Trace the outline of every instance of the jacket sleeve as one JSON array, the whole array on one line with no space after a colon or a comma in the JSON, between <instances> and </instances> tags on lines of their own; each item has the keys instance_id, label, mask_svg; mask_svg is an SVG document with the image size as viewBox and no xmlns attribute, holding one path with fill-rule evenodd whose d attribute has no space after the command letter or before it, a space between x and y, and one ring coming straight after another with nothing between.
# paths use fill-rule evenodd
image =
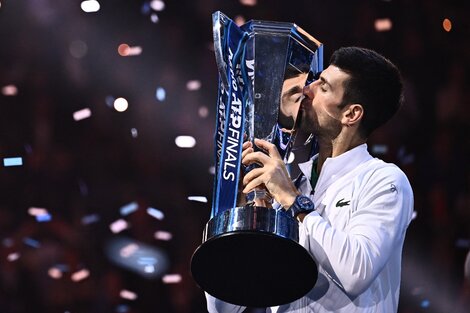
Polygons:
<instances>
[{"instance_id":1,"label":"jacket sleeve","mask_svg":"<svg viewBox=\"0 0 470 313\"><path fill-rule=\"evenodd\" d=\"M206 299L207 303L207 309L209 313L239 313L243 312L246 308L246 307L239 306L225 302L216 298L205 292Z\"/></svg>"},{"instance_id":2,"label":"jacket sleeve","mask_svg":"<svg viewBox=\"0 0 470 313\"><path fill-rule=\"evenodd\" d=\"M411 220L413 204L413 197L411 187L404 173L399 168L392 166L378 169L359 183L361 187L356 199L355 209L351 210L347 226L343 229L337 229L315 211L306 216L302 222L310 239L308 249L319 264L336 283L350 296L354 297L362 293L369 287L385 266L394 250L402 247L406 230Z\"/></svg>"}]
</instances>

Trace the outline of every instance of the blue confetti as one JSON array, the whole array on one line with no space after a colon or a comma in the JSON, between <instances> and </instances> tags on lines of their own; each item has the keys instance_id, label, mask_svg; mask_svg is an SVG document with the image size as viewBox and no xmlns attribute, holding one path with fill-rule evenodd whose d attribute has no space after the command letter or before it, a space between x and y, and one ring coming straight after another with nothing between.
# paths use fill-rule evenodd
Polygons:
<instances>
[{"instance_id":1,"label":"blue confetti","mask_svg":"<svg viewBox=\"0 0 470 313\"><path fill-rule=\"evenodd\" d=\"M120 208L120 211L121 215L125 216L130 214L131 213L135 212L138 208L138 204L136 202L132 202Z\"/></svg>"},{"instance_id":2,"label":"blue confetti","mask_svg":"<svg viewBox=\"0 0 470 313\"><path fill-rule=\"evenodd\" d=\"M40 247L40 243L38 241L31 238L30 238L27 237L23 239L23 243L29 246L34 248L38 248Z\"/></svg>"},{"instance_id":3,"label":"blue confetti","mask_svg":"<svg viewBox=\"0 0 470 313\"><path fill-rule=\"evenodd\" d=\"M11 158L4 158L3 162L5 167L12 166L19 166L23 165L23 162L21 157L13 157Z\"/></svg>"},{"instance_id":4,"label":"blue confetti","mask_svg":"<svg viewBox=\"0 0 470 313\"><path fill-rule=\"evenodd\" d=\"M39 222L47 222L52 220L52 216L49 214L43 214L41 215L37 215L36 217L36 221Z\"/></svg>"},{"instance_id":5,"label":"blue confetti","mask_svg":"<svg viewBox=\"0 0 470 313\"><path fill-rule=\"evenodd\" d=\"M426 299L421 302L421 307L424 308L428 308L430 305L430 301Z\"/></svg>"},{"instance_id":6,"label":"blue confetti","mask_svg":"<svg viewBox=\"0 0 470 313\"><path fill-rule=\"evenodd\" d=\"M98 214L90 214L90 215L83 216L81 220L82 224L86 225L94 223L100 220L100 218Z\"/></svg>"},{"instance_id":7,"label":"blue confetti","mask_svg":"<svg viewBox=\"0 0 470 313\"><path fill-rule=\"evenodd\" d=\"M162 101L164 101L166 97L166 92L164 88L160 87L159 86L156 90L156 96L157 100Z\"/></svg>"}]
</instances>

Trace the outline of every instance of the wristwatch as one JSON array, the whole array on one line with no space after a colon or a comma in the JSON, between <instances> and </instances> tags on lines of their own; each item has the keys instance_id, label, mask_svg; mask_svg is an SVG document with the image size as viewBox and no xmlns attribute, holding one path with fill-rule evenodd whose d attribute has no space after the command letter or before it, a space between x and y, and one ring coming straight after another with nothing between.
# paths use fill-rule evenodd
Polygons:
<instances>
[{"instance_id":1,"label":"wristwatch","mask_svg":"<svg viewBox=\"0 0 470 313\"><path fill-rule=\"evenodd\" d=\"M294 218L295 218L300 214L302 213L307 214L313 211L314 211L314 204L312 200L307 196L303 195L297 195L295 199L293 204L291 205L287 211L288 214Z\"/></svg>"}]
</instances>

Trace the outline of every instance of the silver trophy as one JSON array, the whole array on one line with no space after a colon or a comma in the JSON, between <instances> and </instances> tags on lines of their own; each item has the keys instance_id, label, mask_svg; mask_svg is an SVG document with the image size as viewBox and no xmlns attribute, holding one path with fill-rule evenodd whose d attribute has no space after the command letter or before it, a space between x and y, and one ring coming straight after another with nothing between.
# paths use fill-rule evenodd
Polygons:
<instances>
[{"instance_id":1,"label":"silver trophy","mask_svg":"<svg viewBox=\"0 0 470 313\"><path fill-rule=\"evenodd\" d=\"M252 307L267 307L289 303L305 295L316 283L318 272L316 263L306 249L299 244L298 222L279 208L273 207L270 195L262 187L245 196L240 192L243 175L250 170L241 164L242 143L247 140L264 139L275 144L286 163L293 144L301 112L299 108L303 87L322 71L323 61L323 47L320 42L293 23L252 20L239 27L221 12L214 12L213 17L214 46L219 75L219 86L215 140L215 151L216 167L211 217L203 233L203 242L194 252L191 262L192 276L201 288L215 297L230 303Z\"/></svg>"}]
</instances>

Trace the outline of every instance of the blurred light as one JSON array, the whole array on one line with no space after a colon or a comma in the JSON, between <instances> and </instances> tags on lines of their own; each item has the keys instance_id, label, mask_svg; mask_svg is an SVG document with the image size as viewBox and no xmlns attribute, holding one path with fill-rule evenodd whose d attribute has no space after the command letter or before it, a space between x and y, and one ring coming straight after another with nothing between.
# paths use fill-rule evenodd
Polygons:
<instances>
[{"instance_id":1,"label":"blurred light","mask_svg":"<svg viewBox=\"0 0 470 313\"><path fill-rule=\"evenodd\" d=\"M175 138L175 143L178 147L183 148L192 148L196 145L196 141L194 137L190 136L179 136Z\"/></svg>"},{"instance_id":2,"label":"blurred light","mask_svg":"<svg viewBox=\"0 0 470 313\"><path fill-rule=\"evenodd\" d=\"M158 231L154 233L154 238L158 240L168 241L172 239L172 234L170 232L162 231Z\"/></svg>"},{"instance_id":3,"label":"blurred light","mask_svg":"<svg viewBox=\"0 0 470 313\"><path fill-rule=\"evenodd\" d=\"M209 167L209 171L208 169L209 174L214 175L215 175L215 166L213 166Z\"/></svg>"},{"instance_id":4,"label":"blurred light","mask_svg":"<svg viewBox=\"0 0 470 313\"><path fill-rule=\"evenodd\" d=\"M114 102L114 109L119 112L123 112L127 110L128 108L128 102L125 98L119 97L121 98L117 98Z\"/></svg>"},{"instance_id":5,"label":"blurred light","mask_svg":"<svg viewBox=\"0 0 470 313\"><path fill-rule=\"evenodd\" d=\"M137 294L134 292L127 290L126 291L125 289L120 291L120 297L124 299L131 300L136 300L137 298Z\"/></svg>"},{"instance_id":6,"label":"blurred light","mask_svg":"<svg viewBox=\"0 0 470 313\"><path fill-rule=\"evenodd\" d=\"M132 202L126 205L121 207L120 210L120 214L124 216L129 215L129 214L134 212L138 209L138 205L137 202Z\"/></svg>"},{"instance_id":7,"label":"blurred light","mask_svg":"<svg viewBox=\"0 0 470 313\"><path fill-rule=\"evenodd\" d=\"M164 101L166 97L166 93L165 89L161 87L157 87L156 92L156 99L159 101Z\"/></svg>"},{"instance_id":8,"label":"blurred light","mask_svg":"<svg viewBox=\"0 0 470 313\"><path fill-rule=\"evenodd\" d=\"M455 244L457 246L455 247L468 249L470 248L470 239L459 238L459 240L458 238Z\"/></svg>"},{"instance_id":9,"label":"blurred light","mask_svg":"<svg viewBox=\"0 0 470 313\"><path fill-rule=\"evenodd\" d=\"M415 209L412 213L412 215L411 220L415 220L417 218L418 214L416 210Z\"/></svg>"},{"instance_id":10,"label":"blurred light","mask_svg":"<svg viewBox=\"0 0 470 313\"><path fill-rule=\"evenodd\" d=\"M116 313L127 313L129 310L129 306L124 304L121 304L116 307Z\"/></svg>"},{"instance_id":11,"label":"blurred light","mask_svg":"<svg viewBox=\"0 0 470 313\"><path fill-rule=\"evenodd\" d=\"M2 240L2 244L6 247L8 248L13 246L14 241L10 238L5 238Z\"/></svg>"},{"instance_id":12,"label":"blurred light","mask_svg":"<svg viewBox=\"0 0 470 313\"><path fill-rule=\"evenodd\" d=\"M165 6L165 3L161 0L153 0L150 2L150 6L153 10L157 11L161 11L164 10Z\"/></svg>"},{"instance_id":13,"label":"blurred light","mask_svg":"<svg viewBox=\"0 0 470 313\"><path fill-rule=\"evenodd\" d=\"M181 282L182 278L180 274L166 274L168 275L164 275L162 279L163 283L168 284L172 284Z\"/></svg>"},{"instance_id":14,"label":"blurred light","mask_svg":"<svg viewBox=\"0 0 470 313\"><path fill-rule=\"evenodd\" d=\"M153 23L157 23L159 20L159 18L157 14L153 13L154 14L151 14L150 18Z\"/></svg>"},{"instance_id":15,"label":"blurred light","mask_svg":"<svg viewBox=\"0 0 470 313\"><path fill-rule=\"evenodd\" d=\"M388 151L388 146L386 145L379 145L377 144L372 146L372 153L375 154L382 154L382 155L387 153Z\"/></svg>"},{"instance_id":16,"label":"blurred light","mask_svg":"<svg viewBox=\"0 0 470 313\"><path fill-rule=\"evenodd\" d=\"M127 258L134 254L139 248L139 247L136 243L132 242L125 246L120 250L120 256L124 258Z\"/></svg>"},{"instance_id":17,"label":"blurred light","mask_svg":"<svg viewBox=\"0 0 470 313\"><path fill-rule=\"evenodd\" d=\"M13 157L11 158L4 158L3 161L5 167L14 166L19 166L23 165L23 162L21 157Z\"/></svg>"},{"instance_id":18,"label":"blurred light","mask_svg":"<svg viewBox=\"0 0 470 313\"><path fill-rule=\"evenodd\" d=\"M85 108L83 109L82 109L73 113L73 118L75 121L79 121L83 119L89 118L91 115L91 110L89 108Z\"/></svg>"},{"instance_id":19,"label":"blurred light","mask_svg":"<svg viewBox=\"0 0 470 313\"><path fill-rule=\"evenodd\" d=\"M241 25L245 24L246 20L243 16L239 15L237 15L236 17L235 15L234 21L237 26L243 26Z\"/></svg>"},{"instance_id":20,"label":"blurred light","mask_svg":"<svg viewBox=\"0 0 470 313\"><path fill-rule=\"evenodd\" d=\"M290 152L287 162L287 164L290 164L294 162L295 158L295 154L292 152Z\"/></svg>"},{"instance_id":21,"label":"blurred light","mask_svg":"<svg viewBox=\"0 0 470 313\"><path fill-rule=\"evenodd\" d=\"M105 98L105 102L108 107L113 107L114 105L115 98L112 96L108 96Z\"/></svg>"},{"instance_id":22,"label":"blurred light","mask_svg":"<svg viewBox=\"0 0 470 313\"><path fill-rule=\"evenodd\" d=\"M36 216L36 221L39 222L47 222L52 220L52 216L49 214L42 214L44 215L40 215Z\"/></svg>"},{"instance_id":23,"label":"blurred light","mask_svg":"<svg viewBox=\"0 0 470 313\"><path fill-rule=\"evenodd\" d=\"M187 82L186 85L187 90L193 91L198 90L201 88L201 82L198 80L191 80Z\"/></svg>"},{"instance_id":24,"label":"blurred light","mask_svg":"<svg viewBox=\"0 0 470 313\"><path fill-rule=\"evenodd\" d=\"M2 94L6 96L13 96L17 95L18 91L17 87L14 85L7 85L3 87L2 88Z\"/></svg>"},{"instance_id":25,"label":"blurred light","mask_svg":"<svg viewBox=\"0 0 470 313\"><path fill-rule=\"evenodd\" d=\"M257 4L257 0L240 0L240 2L242 5L249 6L255 6Z\"/></svg>"},{"instance_id":26,"label":"blurred light","mask_svg":"<svg viewBox=\"0 0 470 313\"><path fill-rule=\"evenodd\" d=\"M420 305L422 308L428 308L430 305L430 301L426 299L422 301Z\"/></svg>"},{"instance_id":27,"label":"blurred light","mask_svg":"<svg viewBox=\"0 0 470 313\"><path fill-rule=\"evenodd\" d=\"M88 48L85 42L84 42L80 40L76 40L76 41L71 42L69 46L69 51L72 56L78 59L83 58L87 53Z\"/></svg>"},{"instance_id":28,"label":"blurred light","mask_svg":"<svg viewBox=\"0 0 470 313\"><path fill-rule=\"evenodd\" d=\"M25 144L24 147L27 154L31 154L32 152L32 148L30 144Z\"/></svg>"},{"instance_id":29,"label":"blurred light","mask_svg":"<svg viewBox=\"0 0 470 313\"><path fill-rule=\"evenodd\" d=\"M47 209L43 208L31 207L28 210L28 214L32 216L36 216L48 214L48 213Z\"/></svg>"},{"instance_id":30,"label":"blurred light","mask_svg":"<svg viewBox=\"0 0 470 313\"><path fill-rule=\"evenodd\" d=\"M147 213L153 217L159 220L163 220L164 218L164 213L161 211L157 209L150 207L147 209Z\"/></svg>"},{"instance_id":31,"label":"blurred light","mask_svg":"<svg viewBox=\"0 0 470 313\"><path fill-rule=\"evenodd\" d=\"M86 225L94 223L100 220L100 218L98 214L89 214L91 215L87 215L83 217L82 216L81 223L84 225Z\"/></svg>"},{"instance_id":32,"label":"blurred light","mask_svg":"<svg viewBox=\"0 0 470 313\"><path fill-rule=\"evenodd\" d=\"M81 3L81 8L84 12L89 13L95 12L99 11L100 7L100 5L98 1L94 0L86 0Z\"/></svg>"},{"instance_id":33,"label":"blurred light","mask_svg":"<svg viewBox=\"0 0 470 313\"><path fill-rule=\"evenodd\" d=\"M169 266L169 262L166 253L162 250L157 248L135 240L121 237L121 238L112 237L106 246L106 253L110 261L117 265L126 269L131 270L144 277L149 278L154 278L161 277L167 270ZM128 256L124 257L120 254L124 247L134 247L138 245L138 249Z\"/></svg>"},{"instance_id":34,"label":"blurred light","mask_svg":"<svg viewBox=\"0 0 470 313\"><path fill-rule=\"evenodd\" d=\"M88 194L88 188L85 182L82 181L84 180L79 179L78 182L79 187L81 195L83 196L87 196Z\"/></svg>"},{"instance_id":35,"label":"blurred light","mask_svg":"<svg viewBox=\"0 0 470 313\"><path fill-rule=\"evenodd\" d=\"M207 198L204 196L188 196L188 200L193 201L199 202L206 203L208 202Z\"/></svg>"},{"instance_id":36,"label":"blurred light","mask_svg":"<svg viewBox=\"0 0 470 313\"><path fill-rule=\"evenodd\" d=\"M207 117L209 113L209 109L205 106L201 106L198 111L198 113L201 118L205 118Z\"/></svg>"},{"instance_id":37,"label":"blurred light","mask_svg":"<svg viewBox=\"0 0 470 313\"><path fill-rule=\"evenodd\" d=\"M142 48L139 46L134 46L132 47L126 44L120 44L118 47L118 54L122 56L133 56L140 55L142 52Z\"/></svg>"},{"instance_id":38,"label":"blurred light","mask_svg":"<svg viewBox=\"0 0 470 313\"><path fill-rule=\"evenodd\" d=\"M20 256L20 253L16 252L8 254L7 259L8 261L12 262L18 260Z\"/></svg>"},{"instance_id":39,"label":"blurred light","mask_svg":"<svg viewBox=\"0 0 470 313\"><path fill-rule=\"evenodd\" d=\"M39 241L33 239L31 238L27 237L23 239L23 243L31 247L35 248L39 248L40 246L40 245Z\"/></svg>"},{"instance_id":40,"label":"blurred light","mask_svg":"<svg viewBox=\"0 0 470 313\"><path fill-rule=\"evenodd\" d=\"M71 277L72 281L77 282L78 282L87 278L90 274L89 270L85 269L82 269L72 274Z\"/></svg>"},{"instance_id":41,"label":"blurred light","mask_svg":"<svg viewBox=\"0 0 470 313\"><path fill-rule=\"evenodd\" d=\"M142 5L141 9L141 13L145 15L149 14L151 10L150 6L148 2L144 2Z\"/></svg>"},{"instance_id":42,"label":"blurred light","mask_svg":"<svg viewBox=\"0 0 470 313\"><path fill-rule=\"evenodd\" d=\"M452 22L449 20L451 19L445 18L442 23L442 25L444 29L446 32L450 32L452 28Z\"/></svg>"},{"instance_id":43,"label":"blurred light","mask_svg":"<svg viewBox=\"0 0 470 313\"><path fill-rule=\"evenodd\" d=\"M138 136L138 132L136 128L132 128L131 130L131 134L133 138L137 138Z\"/></svg>"},{"instance_id":44,"label":"blurred light","mask_svg":"<svg viewBox=\"0 0 470 313\"><path fill-rule=\"evenodd\" d=\"M56 267L52 267L48 270L48 274L51 278L56 279L60 279L63 275L61 271L57 268Z\"/></svg>"},{"instance_id":45,"label":"blurred light","mask_svg":"<svg viewBox=\"0 0 470 313\"><path fill-rule=\"evenodd\" d=\"M392 29L392 21L388 18L385 18L381 19L376 19L374 24L375 28L376 31L381 32L388 31Z\"/></svg>"},{"instance_id":46,"label":"blurred light","mask_svg":"<svg viewBox=\"0 0 470 313\"><path fill-rule=\"evenodd\" d=\"M110 230L114 233L118 233L128 228L128 224L125 220L121 219L120 219L118 220L117 220L110 225Z\"/></svg>"}]
</instances>

